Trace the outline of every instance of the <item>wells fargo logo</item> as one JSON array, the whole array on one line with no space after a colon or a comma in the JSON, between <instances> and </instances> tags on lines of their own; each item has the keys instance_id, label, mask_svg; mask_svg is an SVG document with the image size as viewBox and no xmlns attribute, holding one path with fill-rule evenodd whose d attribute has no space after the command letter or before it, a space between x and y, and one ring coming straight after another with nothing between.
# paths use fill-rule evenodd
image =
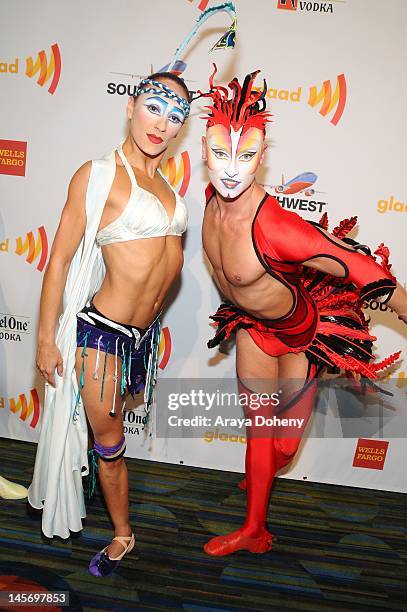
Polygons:
<instances>
[{"instance_id":1,"label":"wells fargo logo","mask_svg":"<svg viewBox=\"0 0 407 612\"><path fill-rule=\"evenodd\" d=\"M174 189L178 190L180 196L183 197L188 189L191 175L191 164L189 155L187 151L183 151L181 154L168 158L163 168L163 172Z\"/></svg>"},{"instance_id":2,"label":"wells fargo logo","mask_svg":"<svg viewBox=\"0 0 407 612\"><path fill-rule=\"evenodd\" d=\"M353 462L353 467L358 467L383 470L385 460L388 446L388 441L379 440L359 439L357 445Z\"/></svg>"},{"instance_id":3,"label":"wells fargo logo","mask_svg":"<svg viewBox=\"0 0 407 612\"><path fill-rule=\"evenodd\" d=\"M315 84L309 88L308 104L312 107L320 106L319 113L325 117L331 115L330 121L333 125L337 125L342 116L345 108L347 97L347 92L346 79L344 74L339 74L336 79L335 89L333 93L333 86L330 80L325 80L319 90ZM303 86L299 86L295 89L282 89L271 87L267 89L266 96L270 99L293 102L297 103L301 102L303 93ZM259 86L253 89L259 91Z\"/></svg>"},{"instance_id":4,"label":"wells fargo logo","mask_svg":"<svg viewBox=\"0 0 407 612\"><path fill-rule=\"evenodd\" d=\"M209 0L199 0L198 9L202 11L205 10L209 2ZM195 2L195 0L189 0L189 2Z\"/></svg>"},{"instance_id":5,"label":"wells fargo logo","mask_svg":"<svg viewBox=\"0 0 407 612\"><path fill-rule=\"evenodd\" d=\"M377 210L379 213L396 212L407 212L407 203L400 201L396 200L392 194L388 199L382 199L377 202Z\"/></svg>"},{"instance_id":6,"label":"wells fargo logo","mask_svg":"<svg viewBox=\"0 0 407 612\"><path fill-rule=\"evenodd\" d=\"M342 116L345 107L347 95L346 79L344 74L337 75L335 90L332 95L332 85L330 80L325 81L318 92L316 86L312 86L309 93L308 104L313 107L320 105L319 113L325 117L333 111L330 121L333 125L337 125Z\"/></svg>"},{"instance_id":7,"label":"wells fargo logo","mask_svg":"<svg viewBox=\"0 0 407 612\"><path fill-rule=\"evenodd\" d=\"M25 257L26 262L36 265L37 270L41 272L44 268L46 264L48 255L48 241L46 231L43 225L37 229L37 236L31 231L27 233L25 237L17 237L15 240L15 254ZM9 252L9 247L10 239L6 238L4 242L0 242L0 252Z\"/></svg>"},{"instance_id":8,"label":"wells fargo logo","mask_svg":"<svg viewBox=\"0 0 407 612\"><path fill-rule=\"evenodd\" d=\"M40 404L38 394L36 389L31 389L27 398L26 394L21 394L16 398L7 399L3 397L0 398L0 408L4 409L7 407L9 411L19 416L20 419L25 422L29 422L29 426L32 428L36 427L38 423L40 415Z\"/></svg>"},{"instance_id":9,"label":"wells fargo logo","mask_svg":"<svg viewBox=\"0 0 407 612\"><path fill-rule=\"evenodd\" d=\"M35 58L31 57L27 57L25 61L25 75L30 78L37 76L36 83L42 87L49 83L48 90L49 94L54 94L60 79L62 63L59 46L56 43L51 46L51 49L47 57L45 50L40 50L37 54ZM8 63L0 60L0 73L4 73L15 74L19 73L20 58L15 58L14 62Z\"/></svg>"},{"instance_id":10,"label":"wells fargo logo","mask_svg":"<svg viewBox=\"0 0 407 612\"><path fill-rule=\"evenodd\" d=\"M161 335L158 350L158 358L159 362L158 367L163 370L164 370L168 362L170 357L172 344L170 331L168 327L164 327L161 331Z\"/></svg>"},{"instance_id":11,"label":"wells fargo logo","mask_svg":"<svg viewBox=\"0 0 407 612\"><path fill-rule=\"evenodd\" d=\"M277 0L277 8L282 10L295 11L299 10L304 11L322 12L333 13L333 2L338 0L322 1L312 1L290 0Z\"/></svg>"},{"instance_id":12,"label":"wells fargo logo","mask_svg":"<svg viewBox=\"0 0 407 612\"><path fill-rule=\"evenodd\" d=\"M25 176L26 162L27 142L23 141L6 140L0 139L0 174L3 174L19 176Z\"/></svg>"}]
</instances>

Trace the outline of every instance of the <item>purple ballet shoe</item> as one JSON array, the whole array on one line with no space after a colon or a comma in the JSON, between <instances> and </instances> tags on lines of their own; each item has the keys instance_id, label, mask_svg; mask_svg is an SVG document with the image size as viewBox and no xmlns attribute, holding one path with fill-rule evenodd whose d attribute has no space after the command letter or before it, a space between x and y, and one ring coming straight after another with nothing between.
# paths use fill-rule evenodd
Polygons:
<instances>
[{"instance_id":1,"label":"purple ballet shoe","mask_svg":"<svg viewBox=\"0 0 407 612\"><path fill-rule=\"evenodd\" d=\"M111 574L115 571L124 555L130 552L134 548L135 542L134 534L128 537L120 536L113 538L113 541L117 540L124 547L124 551L118 557L111 559L108 555L106 547L92 558L89 565L89 572L96 577L105 577Z\"/></svg>"}]
</instances>

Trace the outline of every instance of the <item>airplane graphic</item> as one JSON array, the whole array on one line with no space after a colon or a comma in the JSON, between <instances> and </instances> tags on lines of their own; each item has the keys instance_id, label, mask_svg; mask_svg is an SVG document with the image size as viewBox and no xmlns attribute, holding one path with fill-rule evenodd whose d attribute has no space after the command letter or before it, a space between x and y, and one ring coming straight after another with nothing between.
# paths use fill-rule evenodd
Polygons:
<instances>
[{"instance_id":1,"label":"airplane graphic","mask_svg":"<svg viewBox=\"0 0 407 612\"><path fill-rule=\"evenodd\" d=\"M282 174L282 180L280 185L269 185L274 188L275 192L281 194L287 194L304 193L305 196L311 196L315 194L315 190L312 187L317 179L318 178L316 174L312 172L303 172L285 183L284 176Z\"/></svg>"}]
</instances>

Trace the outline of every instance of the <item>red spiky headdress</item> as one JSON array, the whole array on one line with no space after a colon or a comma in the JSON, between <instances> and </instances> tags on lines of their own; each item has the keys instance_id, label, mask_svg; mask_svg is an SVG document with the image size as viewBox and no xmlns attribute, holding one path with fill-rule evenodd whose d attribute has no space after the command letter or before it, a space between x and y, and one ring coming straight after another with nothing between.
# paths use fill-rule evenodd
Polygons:
<instances>
[{"instance_id":1,"label":"red spiky headdress","mask_svg":"<svg viewBox=\"0 0 407 612\"><path fill-rule=\"evenodd\" d=\"M207 120L207 128L220 123L229 130L239 131L243 126L243 132L252 127L260 129L265 133L265 129L266 123L270 121L271 113L265 111L266 105L265 98L267 90L267 85L265 79L263 82L263 89L259 91L253 88L254 81L257 75L260 71L258 70L247 75L244 80L242 87L236 77L227 85L232 92L232 97L229 99L229 91L223 86L214 85L213 81L218 68L214 65L214 70L209 79L210 91L206 94L200 94L212 98L213 104L205 107L209 109Z\"/></svg>"}]
</instances>

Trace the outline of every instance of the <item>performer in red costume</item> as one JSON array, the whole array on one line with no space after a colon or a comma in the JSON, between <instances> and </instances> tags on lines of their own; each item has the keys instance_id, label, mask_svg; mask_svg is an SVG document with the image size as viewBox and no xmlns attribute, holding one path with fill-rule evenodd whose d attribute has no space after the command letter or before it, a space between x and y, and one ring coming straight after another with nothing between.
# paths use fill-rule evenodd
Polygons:
<instances>
[{"instance_id":1,"label":"performer in red costume","mask_svg":"<svg viewBox=\"0 0 407 612\"><path fill-rule=\"evenodd\" d=\"M226 555L240 549L261 553L271 549L272 537L265 526L270 490L276 472L292 460L298 448L304 428L313 408L317 377L324 368L342 370L349 375L360 375L373 381L379 371L395 362L400 353L395 353L380 363L373 361L372 344L375 338L369 334L368 323L362 311L362 301L373 299L385 302L407 322L407 294L391 273L387 249L382 243L373 256L367 247L345 237L356 224L356 217L341 222L330 235L327 230L327 216L323 216L319 224L306 221L295 213L286 210L255 181L255 172L265 157L265 127L270 115L265 109L266 83L261 91L252 87L258 71L248 75L242 86L233 78L228 89L213 84L216 67L209 84L212 104L209 108L206 137L203 141L203 159L207 161L210 180L203 225L203 245L213 269L213 277L225 300L212 318L217 324L217 334L207 345L212 348L236 332L236 367L240 391L249 395L254 391L264 392L268 380L268 394L279 379L294 383L281 399L278 411L284 411L284 417L301 416L304 424L296 432L284 430L273 431L249 427L247 433L246 467L247 513L243 526L232 534L212 538L203 549L210 555ZM276 414L271 405L262 410Z\"/></svg>"}]
</instances>

